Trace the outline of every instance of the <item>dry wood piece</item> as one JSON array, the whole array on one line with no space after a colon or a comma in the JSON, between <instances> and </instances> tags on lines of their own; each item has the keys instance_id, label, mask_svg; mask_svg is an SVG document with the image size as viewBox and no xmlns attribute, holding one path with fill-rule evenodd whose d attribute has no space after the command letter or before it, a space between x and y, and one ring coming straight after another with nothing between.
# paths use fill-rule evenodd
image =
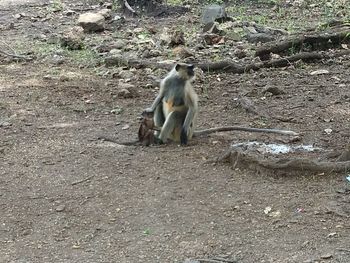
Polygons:
<instances>
[{"instance_id":1,"label":"dry wood piece","mask_svg":"<svg viewBox=\"0 0 350 263\"><path fill-rule=\"evenodd\" d=\"M30 61L28 60L33 60L33 58L32 57L20 55L8 53L4 51L0 50L0 54L7 56L7 57L11 57L16 59Z\"/></svg>"},{"instance_id":2,"label":"dry wood piece","mask_svg":"<svg viewBox=\"0 0 350 263\"><path fill-rule=\"evenodd\" d=\"M196 66L206 72L215 72L219 71L224 72L229 72L239 74L252 71L257 71L262 68L270 68L275 67L275 68L288 66L295 62L300 60L304 62L310 62L318 60L334 58L341 56L350 54L350 50L341 50L343 51L336 52L332 54L326 54L315 52L303 52L283 58L277 59L244 65L241 65L235 62L227 61L200 63L191 62ZM174 63L170 62L161 62L146 60L141 60L133 58L127 58L120 56L112 56L105 59L106 66L116 66L114 65L122 66L138 68L160 68L164 69L169 70L173 67Z\"/></svg>"},{"instance_id":3,"label":"dry wood piece","mask_svg":"<svg viewBox=\"0 0 350 263\"><path fill-rule=\"evenodd\" d=\"M270 54L272 53L279 54L284 53L290 49L297 51L301 50L304 45L313 50L326 50L332 47L338 46L342 43L350 43L350 36L349 38L350 31L349 29L337 32L316 34L308 35L304 35L293 37L283 41L275 42L264 45L257 50L255 56L259 56L261 60L267 60L271 58Z\"/></svg>"},{"instance_id":4,"label":"dry wood piece","mask_svg":"<svg viewBox=\"0 0 350 263\"><path fill-rule=\"evenodd\" d=\"M310 159L306 157L297 157L286 158L282 157L280 158L255 151L253 150L245 144L239 144L235 145L232 145L228 151L223 155L221 157L217 158L216 162L223 162L228 161L232 164L234 168L238 167L249 168L263 168L277 170L282 170L290 172L294 171L299 172L305 171L318 172L342 172L347 171L350 167L350 161L319 161L315 159Z\"/></svg>"},{"instance_id":5,"label":"dry wood piece","mask_svg":"<svg viewBox=\"0 0 350 263\"><path fill-rule=\"evenodd\" d=\"M240 106L248 112L256 115L259 116L267 118L267 114L263 111L259 109L254 105L253 101L246 97L239 96L238 98L238 102Z\"/></svg>"}]
</instances>

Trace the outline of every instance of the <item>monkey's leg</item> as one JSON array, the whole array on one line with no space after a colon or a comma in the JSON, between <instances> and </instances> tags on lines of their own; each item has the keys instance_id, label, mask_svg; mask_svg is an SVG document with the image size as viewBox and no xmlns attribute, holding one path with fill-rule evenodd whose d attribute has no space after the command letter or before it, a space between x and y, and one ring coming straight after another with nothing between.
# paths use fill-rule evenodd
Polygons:
<instances>
[{"instance_id":1,"label":"monkey's leg","mask_svg":"<svg viewBox=\"0 0 350 263\"><path fill-rule=\"evenodd\" d=\"M163 125L165 121L164 112L163 114L162 104L160 104L156 107L154 115L154 125L161 128ZM160 133L159 131L156 131L155 134L158 138Z\"/></svg>"},{"instance_id":2,"label":"monkey's leg","mask_svg":"<svg viewBox=\"0 0 350 263\"><path fill-rule=\"evenodd\" d=\"M164 144L170 136L171 138L171 135L176 128L181 126L183 122L183 114L179 113L181 112L173 111L167 117L164 123L160 133L159 138Z\"/></svg>"},{"instance_id":3,"label":"monkey's leg","mask_svg":"<svg viewBox=\"0 0 350 263\"><path fill-rule=\"evenodd\" d=\"M180 139L182 145L187 145L188 141L188 139L192 137L193 131L193 123L196 113L194 108L192 107L190 107L186 115L186 117L182 127Z\"/></svg>"}]
</instances>

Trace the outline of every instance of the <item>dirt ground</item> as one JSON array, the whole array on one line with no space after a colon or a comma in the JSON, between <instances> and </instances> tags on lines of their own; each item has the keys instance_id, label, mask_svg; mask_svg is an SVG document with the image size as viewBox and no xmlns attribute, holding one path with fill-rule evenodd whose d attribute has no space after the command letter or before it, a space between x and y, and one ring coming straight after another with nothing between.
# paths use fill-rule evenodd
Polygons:
<instances>
[{"instance_id":1,"label":"dirt ground","mask_svg":"<svg viewBox=\"0 0 350 263\"><path fill-rule=\"evenodd\" d=\"M146 71L140 70L131 82L139 88L137 98L124 99L115 97L117 80L97 74L95 68L77 67L68 63L56 64L44 59L32 61L15 63L0 59L0 262L26 263L35 262L183 262L187 259L210 259L219 258L223 260L201 262L279 262L350 262L350 183L345 178L348 172L338 174L328 173L286 176L241 169L232 169L229 164L214 164L206 162L223 154L231 144L245 141L288 142L287 136L236 132L220 133L195 139L185 148L175 144L147 147L128 147L96 140L99 135L109 135L123 141L136 137L139 113L153 101L156 90L141 88ZM336 59L306 66L264 70L240 75L228 74L206 74L204 83L195 86L200 98L199 128L238 124L248 126L290 129L302 133L302 140L290 144L310 144L331 151L342 151L350 141L350 57ZM33 14L48 1L27 3L11 1L0 1L0 47L6 48L6 44L31 42L37 34L60 31L60 27L75 24L74 20L55 13L56 20L31 20L30 16L18 20L12 16L19 13ZM280 116L263 119L236 106L235 100L240 95L246 95L269 116ZM280 87L286 93L276 96L263 95L262 90L267 87ZM313 76L308 73L320 69L327 69L330 74ZM120 115L112 113L115 108L123 109ZM324 129L333 129L329 135ZM208 87L205 95L202 86Z\"/></svg>"}]
</instances>

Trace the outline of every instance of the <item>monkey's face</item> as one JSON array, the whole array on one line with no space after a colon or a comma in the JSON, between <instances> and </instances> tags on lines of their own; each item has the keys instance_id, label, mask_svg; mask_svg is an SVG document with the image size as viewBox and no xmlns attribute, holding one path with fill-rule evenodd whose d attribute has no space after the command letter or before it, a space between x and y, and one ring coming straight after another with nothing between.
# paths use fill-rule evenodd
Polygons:
<instances>
[{"instance_id":1,"label":"monkey's face","mask_svg":"<svg viewBox=\"0 0 350 263\"><path fill-rule=\"evenodd\" d=\"M194 65L190 64L187 64L180 63L176 64L175 68L179 75L185 79L192 79L194 76L195 75L194 70Z\"/></svg>"}]
</instances>

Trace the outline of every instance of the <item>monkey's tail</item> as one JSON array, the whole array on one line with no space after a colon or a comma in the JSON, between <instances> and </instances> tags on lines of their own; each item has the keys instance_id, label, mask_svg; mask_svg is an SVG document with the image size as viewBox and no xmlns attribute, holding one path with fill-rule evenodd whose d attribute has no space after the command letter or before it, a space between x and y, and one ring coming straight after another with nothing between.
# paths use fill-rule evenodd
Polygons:
<instances>
[{"instance_id":1,"label":"monkey's tail","mask_svg":"<svg viewBox=\"0 0 350 263\"><path fill-rule=\"evenodd\" d=\"M128 141L124 142L120 142L112 138L111 138L104 136L100 136L96 139L98 140L110 142L115 143L121 145L129 146L136 145L140 145L140 141L138 140Z\"/></svg>"},{"instance_id":2,"label":"monkey's tail","mask_svg":"<svg viewBox=\"0 0 350 263\"><path fill-rule=\"evenodd\" d=\"M234 131L238 131L255 132L268 133L272 133L285 135L296 136L300 134L293 131L276 129L253 128L248 127L234 126L227 126L225 127L221 127L206 129L202 130L194 131L193 136L197 136L209 134L217 132Z\"/></svg>"}]
</instances>

